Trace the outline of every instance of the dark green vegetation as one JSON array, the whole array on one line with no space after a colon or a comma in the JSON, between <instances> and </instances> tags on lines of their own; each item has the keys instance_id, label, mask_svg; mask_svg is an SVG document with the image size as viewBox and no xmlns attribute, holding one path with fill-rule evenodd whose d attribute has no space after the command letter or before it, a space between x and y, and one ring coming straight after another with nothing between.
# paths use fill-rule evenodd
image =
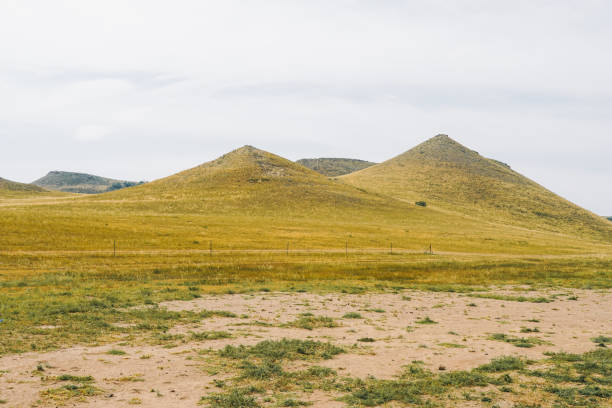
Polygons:
<instances>
[{"instance_id":1,"label":"dark green vegetation","mask_svg":"<svg viewBox=\"0 0 612 408\"><path fill-rule=\"evenodd\" d=\"M501 333L496 333L489 336L489 339L497 341L500 341L512 344L517 347L526 348L530 348L536 345L546 344L548 343L536 337L525 337L521 338Z\"/></svg>"},{"instance_id":2,"label":"dark green vegetation","mask_svg":"<svg viewBox=\"0 0 612 408\"><path fill-rule=\"evenodd\" d=\"M301 159L296 161L296 163L300 164L317 172L329 177L335 177L348 174L368 167L377 163L357 159L337 158L318 158L316 159Z\"/></svg>"},{"instance_id":3,"label":"dark green vegetation","mask_svg":"<svg viewBox=\"0 0 612 408\"><path fill-rule=\"evenodd\" d=\"M46 189L73 193L92 194L107 192L142 184L144 182L135 182L106 178L89 174L59 171L51 171L45 176L33 182L32 184Z\"/></svg>"}]
</instances>

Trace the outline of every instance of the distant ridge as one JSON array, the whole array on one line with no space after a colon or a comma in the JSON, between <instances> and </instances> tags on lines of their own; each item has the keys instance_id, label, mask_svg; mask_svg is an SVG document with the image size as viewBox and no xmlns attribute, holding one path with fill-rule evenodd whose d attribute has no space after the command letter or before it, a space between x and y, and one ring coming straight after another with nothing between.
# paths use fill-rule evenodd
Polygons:
<instances>
[{"instance_id":1,"label":"distant ridge","mask_svg":"<svg viewBox=\"0 0 612 408\"><path fill-rule=\"evenodd\" d=\"M372 162L357 159L343 158L316 158L312 159L300 159L295 162L329 177L335 177L348 174L371 166L377 164Z\"/></svg>"},{"instance_id":2,"label":"distant ridge","mask_svg":"<svg viewBox=\"0 0 612 408\"><path fill-rule=\"evenodd\" d=\"M508 165L482 156L445 135L440 134L393 158L377 165L340 177L343 182L410 202L422 201L434 206L487 220L494 220L510 224L602 239L612 242L612 229L609 224L596 215L573 204L511 169Z\"/></svg>"},{"instance_id":3,"label":"distant ridge","mask_svg":"<svg viewBox=\"0 0 612 408\"><path fill-rule=\"evenodd\" d=\"M136 182L112 179L83 173L68 172L60 171L51 171L45 176L33 182L32 184L52 190L75 193L90 194L96 194L111 191L142 184L142 182Z\"/></svg>"},{"instance_id":4,"label":"distant ridge","mask_svg":"<svg viewBox=\"0 0 612 408\"><path fill-rule=\"evenodd\" d=\"M41 193L48 192L45 189L35 185L15 182L2 178L0 178L0 197L17 197L22 196L35 195Z\"/></svg>"}]
</instances>

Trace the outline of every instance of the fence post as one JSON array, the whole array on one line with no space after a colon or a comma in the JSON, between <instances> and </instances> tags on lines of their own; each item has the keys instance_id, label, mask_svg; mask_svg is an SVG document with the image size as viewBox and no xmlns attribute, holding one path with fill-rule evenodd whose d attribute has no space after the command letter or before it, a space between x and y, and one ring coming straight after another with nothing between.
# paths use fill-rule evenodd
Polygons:
<instances>
[{"instance_id":1,"label":"fence post","mask_svg":"<svg viewBox=\"0 0 612 408\"><path fill-rule=\"evenodd\" d=\"M393 252L393 245L391 241L390 246L390 253L392 256Z\"/></svg>"},{"instance_id":2,"label":"fence post","mask_svg":"<svg viewBox=\"0 0 612 408\"><path fill-rule=\"evenodd\" d=\"M212 256L213 250L213 245L211 240L209 243L209 255Z\"/></svg>"},{"instance_id":3,"label":"fence post","mask_svg":"<svg viewBox=\"0 0 612 408\"><path fill-rule=\"evenodd\" d=\"M286 255L290 254L289 253L289 242L287 242L286 247Z\"/></svg>"},{"instance_id":4,"label":"fence post","mask_svg":"<svg viewBox=\"0 0 612 408\"><path fill-rule=\"evenodd\" d=\"M113 240L113 257L117 256L116 255L116 240Z\"/></svg>"}]
</instances>

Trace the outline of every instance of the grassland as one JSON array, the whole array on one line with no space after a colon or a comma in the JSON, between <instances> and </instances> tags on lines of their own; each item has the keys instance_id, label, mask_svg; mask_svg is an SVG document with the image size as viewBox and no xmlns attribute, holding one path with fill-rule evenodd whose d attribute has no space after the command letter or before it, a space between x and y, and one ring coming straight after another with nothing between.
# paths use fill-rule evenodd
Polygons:
<instances>
[{"instance_id":1,"label":"grassland","mask_svg":"<svg viewBox=\"0 0 612 408\"><path fill-rule=\"evenodd\" d=\"M206 360L205 369L226 374L200 402L215 407L250 406L300 406L304 391L331 392L344 404L363 407L384 404L446 404L445 394L486 406L512 391L517 404L535 399L524 398L530 388L538 397L554 395L560 406L596 406L607 399L608 355L603 351L563 358L556 355L536 366L525 361L507 370L514 382L501 383L497 373L483 368L437 373L417 363L394 380L342 375L317 366L346 355L364 353L386 340L373 331L362 333L345 332L359 346L327 344L325 331L344 330L355 324L373 325L389 308L350 300L336 316L328 316L324 309L307 311L280 321L247 318L247 313L214 308L173 309L167 305L229 295L228 305L238 301L237 296L260 296L261 300L283 293L293 298L315 294L332 298L340 296L395 296L400 304L425 293L457 295L469 299L465 309L477 310L482 302L556 309L561 295L537 291L581 289L604 294L612 287L612 249L606 229L581 212L575 220L550 223L506 221L484 206L476 213L444 205L418 206L408 200L334 180L282 158L247 146L212 162L148 184L93 196L82 196L5 188L0 196L0 353L6 360L15 354L60 352L75 346L108 347L103 358L130 359L122 345L151 348L151 352L204 342L226 342L231 348L197 352L189 358ZM70 374L66 381L46 374L54 368L31 368L47 387L39 394L43 405L102 398L101 381L78 381L89 373ZM481 340L503 347L540 350L548 345L549 332L508 333L497 328ZM410 309L420 313L401 334L437 330L444 325L443 303ZM273 346L288 353L270 359L268 346L252 342L241 347L242 340L252 340L272 329L293 335L304 332L322 336L319 340L293 338ZM465 352L463 345L445 332L429 346ZM217 319L242 319L245 332L211 324ZM562 370L567 381L555 387L552 380ZM594 336L605 346L610 333L603 331ZM124 402L131 406L145 399L142 394ZM579 297L562 298L571 306ZM583 368L594 362L604 368ZM132 382L115 379L108 383Z\"/></svg>"},{"instance_id":2,"label":"grassland","mask_svg":"<svg viewBox=\"0 0 612 408\"><path fill-rule=\"evenodd\" d=\"M344 182L367 190L384 194L412 203L420 201L444 210L472 216L478 219L497 220L507 224L594 238L612 242L612 228L599 217L567 201L513 170L506 164L486 158L458 143L445 135L439 135L396 157L379 164L339 178Z\"/></svg>"},{"instance_id":3,"label":"grassland","mask_svg":"<svg viewBox=\"0 0 612 408\"><path fill-rule=\"evenodd\" d=\"M20 183L0 178L0 199L15 198L22 198L34 196L39 196L43 194L48 194L48 191L40 187L29 184Z\"/></svg>"}]
</instances>

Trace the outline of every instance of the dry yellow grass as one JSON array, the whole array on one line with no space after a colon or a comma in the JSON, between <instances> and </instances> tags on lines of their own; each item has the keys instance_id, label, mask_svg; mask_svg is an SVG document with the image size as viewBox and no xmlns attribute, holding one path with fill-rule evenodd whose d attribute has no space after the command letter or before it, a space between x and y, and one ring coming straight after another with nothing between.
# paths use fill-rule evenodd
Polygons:
<instances>
[{"instance_id":1,"label":"dry yellow grass","mask_svg":"<svg viewBox=\"0 0 612 408\"><path fill-rule=\"evenodd\" d=\"M571 203L516 172L503 163L488 159L454 141L446 135L439 135L398 156L382 163L339 178L346 183L413 203L417 201L426 201L427 205L471 216L480 220L496 220L502 223L591 238L612 243L612 225L599 217Z\"/></svg>"},{"instance_id":2,"label":"dry yellow grass","mask_svg":"<svg viewBox=\"0 0 612 408\"><path fill-rule=\"evenodd\" d=\"M0 199L0 249L11 251L109 250L116 240L121 250L208 250L211 240L215 249L287 249L343 250L348 245L349 249L373 249L394 248L423 252L432 244L435 251L499 254L559 254L609 252L611 247L596 236L578 239L570 228L564 231L545 231L519 225L508 225L498 220L485 217L480 218L429 206L425 208L377 193L372 193L325 177L304 167L272 154L250 147L244 147L196 168L140 186L94 196L66 196L53 199Z\"/></svg>"}]
</instances>

